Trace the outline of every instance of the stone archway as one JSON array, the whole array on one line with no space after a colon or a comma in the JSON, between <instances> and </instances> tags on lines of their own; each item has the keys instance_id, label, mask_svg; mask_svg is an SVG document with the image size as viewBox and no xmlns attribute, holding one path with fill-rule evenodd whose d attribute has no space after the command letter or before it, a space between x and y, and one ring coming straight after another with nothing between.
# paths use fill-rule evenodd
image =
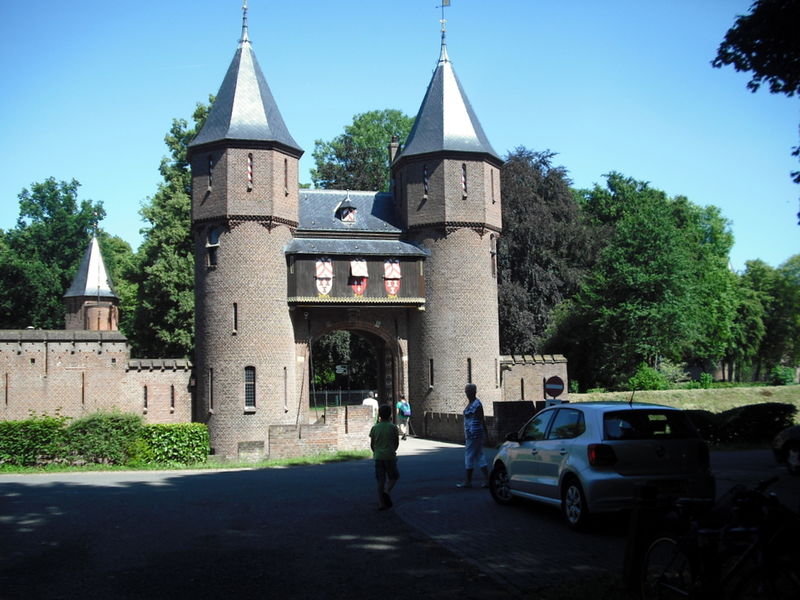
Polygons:
<instances>
[{"instance_id":1,"label":"stone archway","mask_svg":"<svg viewBox=\"0 0 800 600\"><path fill-rule=\"evenodd\" d=\"M408 395L408 345L406 308L306 307L294 310L298 356L306 356L308 361L312 360L311 351L313 344L327 334L337 330L350 331L364 338L375 348L377 369L378 397L380 403L390 403L393 407L400 394ZM310 397L310 384L311 370L306 366L301 372L298 388L302 402L307 402Z\"/></svg>"}]
</instances>

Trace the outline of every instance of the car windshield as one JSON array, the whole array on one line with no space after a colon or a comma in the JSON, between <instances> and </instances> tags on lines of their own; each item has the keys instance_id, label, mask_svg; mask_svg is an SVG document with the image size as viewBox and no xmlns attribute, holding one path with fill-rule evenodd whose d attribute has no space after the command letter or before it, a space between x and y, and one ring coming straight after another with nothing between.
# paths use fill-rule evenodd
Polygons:
<instances>
[{"instance_id":1,"label":"car windshield","mask_svg":"<svg viewBox=\"0 0 800 600\"><path fill-rule=\"evenodd\" d=\"M643 409L641 410L623 410L604 413L604 439L609 440L677 439L692 438L697 437L697 433L684 413L679 411Z\"/></svg>"}]
</instances>

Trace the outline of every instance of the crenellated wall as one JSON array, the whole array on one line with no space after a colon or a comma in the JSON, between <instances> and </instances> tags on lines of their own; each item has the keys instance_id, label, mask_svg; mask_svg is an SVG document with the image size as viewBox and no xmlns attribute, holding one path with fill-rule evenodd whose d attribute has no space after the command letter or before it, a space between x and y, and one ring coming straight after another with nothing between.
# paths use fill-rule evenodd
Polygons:
<instances>
[{"instance_id":1,"label":"crenellated wall","mask_svg":"<svg viewBox=\"0 0 800 600\"><path fill-rule=\"evenodd\" d=\"M131 360L126 337L119 332L70 330L26 330L0 330L0 420L23 420L34 414L60 415L75 418L96 412L117 410L142 415L147 423L178 423L191 421L192 391L190 386L192 364L186 359L163 359Z\"/></svg>"}]
</instances>

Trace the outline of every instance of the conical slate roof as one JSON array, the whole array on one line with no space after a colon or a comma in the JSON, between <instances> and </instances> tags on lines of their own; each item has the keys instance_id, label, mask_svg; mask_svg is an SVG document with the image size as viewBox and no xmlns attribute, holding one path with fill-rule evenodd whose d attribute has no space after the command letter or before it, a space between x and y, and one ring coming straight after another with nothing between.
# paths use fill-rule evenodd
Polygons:
<instances>
[{"instance_id":1,"label":"conical slate roof","mask_svg":"<svg viewBox=\"0 0 800 600\"><path fill-rule=\"evenodd\" d=\"M473 152L487 154L499 159L484 133L482 128L457 77L447 54L445 41L443 36L439 60L406 143L398 158L443 151Z\"/></svg>"},{"instance_id":2,"label":"conical slate roof","mask_svg":"<svg viewBox=\"0 0 800 600\"><path fill-rule=\"evenodd\" d=\"M301 149L288 131L253 51L247 33L246 19L241 41L211 108L207 119L200 132L188 146L192 147L225 140L259 141L280 143L290 149L303 153Z\"/></svg>"},{"instance_id":3,"label":"conical slate roof","mask_svg":"<svg viewBox=\"0 0 800 600\"><path fill-rule=\"evenodd\" d=\"M91 297L118 298L112 289L112 285L106 270L97 238L93 237L84 255L79 268L68 291L64 295L64 297Z\"/></svg>"}]
</instances>

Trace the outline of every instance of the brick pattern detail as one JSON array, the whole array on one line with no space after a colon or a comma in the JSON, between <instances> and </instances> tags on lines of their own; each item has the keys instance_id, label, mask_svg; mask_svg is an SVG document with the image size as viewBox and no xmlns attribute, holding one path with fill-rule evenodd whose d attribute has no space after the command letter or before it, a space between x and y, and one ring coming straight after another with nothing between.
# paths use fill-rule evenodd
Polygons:
<instances>
[{"instance_id":1,"label":"brick pattern detail","mask_svg":"<svg viewBox=\"0 0 800 600\"><path fill-rule=\"evenodd\" d=\"M288 458L306 455L353 450L370 450L369 432L374 422L371 406L348 406L327 409L325 418L321 423L297 426L281 425L272 425L269 429L269 457L275 459Z\"/></svg>"},{"instance_id":2,"label":"brick pattern detail","mask_svg":"<svg viewBox=\"0 0 800 600\"><path fill-rule=\"evenodd\" d=\"M224 217L228 215L272 216L290 222L297 222L299 190L298 159L277 149L221 148L194 151L191 158L193 181L193 203L192 216L194 222ZM253 185L249 187L247 171L249 153L253 155ZM212 186L208 187L209 156L213 163Z\"/></svg>"},{"instance_id":3,"label":"brick pattern detail","mask_svg":"<svg viewBox=\"0 0 800 600\"><path fill-rule=\"evenodd\" d=\"M510 401L524 400L537 402L545 400L544 389L544 381L553 376L559 376L564 382L566 390L557 398L568 402L569 398L568 388L567 359L562 355L515 355L501 357L503 400Z\"/></svg>"},{"instance_id":4,"label":"brick pattern detail","mask_svg":"<svg viewBox=\"0 0 800 600\"><path fill-rule=\"evenodd\" d=\"M403 184L399 191L404 209L404 225L409 229L451 222L478 223L497 231L501 230L501 197L499 168L482 160L432 157L426 159L410 162L401 169ZM462 164L467 166L467 195L463 195L462 176ZM425 197L424 175L426 168L428 176L428 193Z\"/></svg>"},{"instance_id":5,"label":"brick pattern detail","mask_svg":"<svg viewBox=\"0 0 800 600\"><path fill-rule=\"evenodd\" d=\"M296 356L292 323L287 306L286 267L283 248L291 239L291 230L283 225L270 229L255 221L244 221L231 229L226 229L220 235L216 267L206 267L205 235L196 237L196 338L197 408L196 419L207 424L214 454L222 458L239 458L241 443L257 442L268 448L269 426L276 424L295 425L299 423L304 409L300 406L296 392ZM244 369L249 366L256 367L256 408L244 407ZM208 390L209 370L213 370L213 390Z\"/></svg>"},{"instance_id":6,"label":"brick pattern detail","mask_svg":"<svg viewBox=\"0 0 800 600\"><path fill-rule=\"evenodd\" d=\"M416 232L415 241L431 250L431 256L426 262L426 310L410 313L410 331L409 382L415 417L425 411L460 414L464 405L464 387L469 380L467 365L471 364L471 381L478 386L478 396L483 402L487 415L491 415L492 402L500 400L497 284L492 267L492 241L490 235L481 235L470 229L459 229L450 234L428 230ZM430 362L432 358L434 367L433 387L430 387ZM416 421L412 421L414 427L422 427Z\"/></svg>"},{"instance_id":7,"label":"brick pattern detail","mask_svg":"<svg viewBox=\"0 0 800 600\"><path fill-rule=\"evenodd\" d=\"M15 332L4 330L0 346L0 420L24 420L35 414L60 415L77 418L96 412L116 410L143 415L146 423L178 423L191 421L191 364L184 360L158 361L147 368L129 368L129 346L122 335L112 342L101 338L68 341L64 331L36 331L41 339L12 340ZM144 407L144 387L148 388L148 407Z\"/></svg>"}]
</instances>

